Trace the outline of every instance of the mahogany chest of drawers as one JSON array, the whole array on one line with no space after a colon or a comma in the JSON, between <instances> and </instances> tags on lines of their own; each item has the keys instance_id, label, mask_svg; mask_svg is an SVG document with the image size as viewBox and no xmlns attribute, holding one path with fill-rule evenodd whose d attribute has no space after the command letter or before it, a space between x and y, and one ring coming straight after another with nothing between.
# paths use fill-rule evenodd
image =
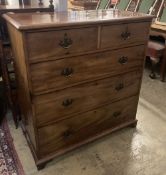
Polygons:
<instances>
[{"instance_id":1,"label":"mahogany chest of drawers","mask_svg":"<svg viewBox=\"0 0 166 175\"><path fill-rule=\"evenodd\" d=\"M43 167L46 162L55 157L118 129L128 126L136 126L136 113L141 83L145 52L152 16L128 12L123 12L116 10L104 10L100 11L80 11L58 13L24 14L12 14L4 15L7 22L15 58L15 67L17 71L19 103L21 108L23 128L37 165L39 169Z\"/></svg>"}]
</instances>

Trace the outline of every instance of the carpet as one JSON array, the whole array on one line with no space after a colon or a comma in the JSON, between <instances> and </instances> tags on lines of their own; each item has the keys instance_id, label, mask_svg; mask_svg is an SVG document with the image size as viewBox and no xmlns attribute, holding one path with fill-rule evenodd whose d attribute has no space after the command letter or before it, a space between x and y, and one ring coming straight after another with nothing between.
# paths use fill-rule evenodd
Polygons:
<instances>
[{"instance_id":1,"label":"carpet","mask_svg":"<svg viewBox=\"0 0 166 175\"><path fill-rule=\"evenodd\" d=\"M0 126L0 175L24 175L24 172L21 164L14 146L12 137L11 136L10 131L8 126L7 121L5 118Z\"/></svg>"}]
</instances>

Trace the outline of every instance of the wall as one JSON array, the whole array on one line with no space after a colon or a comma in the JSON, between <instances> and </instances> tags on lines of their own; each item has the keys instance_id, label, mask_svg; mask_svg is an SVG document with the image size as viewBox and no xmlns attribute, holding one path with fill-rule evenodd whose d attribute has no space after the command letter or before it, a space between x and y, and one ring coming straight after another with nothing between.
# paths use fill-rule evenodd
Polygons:
<instances>
[{"instance_id":1,"label":"wall","mask_svg":"<svg viewBox=\"0 0 166 175\"><path fill-rule=\"evenodd\" d=\"M60 11L66 11L68 7L68 5L67 0L54 0L55 2L55 10Z\"/></svg>"},{"instance_id":2,"label":"wall","mask_svg":"<svg viewBox=\"0 0 166 175\"><path fill-rule=\"evenodd\" d=\"M12 5L19 5L19 0L7 0L7 2L6 0L7 4Z\"/></svg>"}]
</instances>

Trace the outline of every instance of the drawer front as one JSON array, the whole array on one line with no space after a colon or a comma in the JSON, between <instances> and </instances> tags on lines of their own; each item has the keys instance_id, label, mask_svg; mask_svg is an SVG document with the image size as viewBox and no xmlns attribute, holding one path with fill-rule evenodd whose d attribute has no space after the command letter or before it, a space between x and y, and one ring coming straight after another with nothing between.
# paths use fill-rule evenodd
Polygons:
<instances>
[{"instance_id":1,"label":"drawer front","mask_svg":"<svg viewBox=\"0 0 166 175\"><path fill-rule=\"evenodd\" d=\"M42 126L49 122L61 120L70 116L87 111L111 102L115 101L134 95L138 94L140 85L140 79L141 75L140 71L131 72L127 74L96 81L72 87L73 88L68 88L64 90L58 91L55 93L51 93L34 97L33 101L35 105L35 109L37 120L38 126Z\"/></svg>"},{"instance_id":2,"label":"drawer front","mask_svg":"<svg viewBox=\"0 0 166 175\"><path fill-rule=\"evenodd\" d=\"M97 28L93 27L95 28L89 28L75 29L67 30L39 32L33 33L28 33L26 37L26 40L28 48L28 56L30 61L33 62L44 60L47 60L47 57L53 57L56 59L59 57L65 56L69 56L71 54L80 53L93 50L96 50L97 46Z\"/></svg>"},{"instance_id":3,"label":"drawer front","mask_svg":"<svg viewBox=\"0 0 166 175\"><path fill-rule=\"evenodd\" d=\"M114 103L110 104L98 109L84 113L78 116L73 117L51 125L43 127L39 129L38 130L38 136L40 152L41 156L64 149L84 141L89 138L101 133L106 130L116 127L127 122L135 120L136 111L137 107L138 97L133 97Z\"/></svg>"},{"instance_id":4,"label":"drawer front","mask_svg":"<svg viewBox=\"0 0 166 175\"><path fill-rule=\"evenodd\" d=\"M103 26L101 30L101 48L116 48L139 44L144 43L148 40L148 38L150 23L148 22L145 23L136 23L126 24L107 26Z\"/></svg>"},{"instance_id":5,"label":"drawer front","mask_svg":"<svg viewBox=\"0 0 166 175\"><path fill-rule=\"evenodd\" d=\"M53 90L57 90L63 88L72 86L86 81L109 76L127 72L131 71L137 66L142 66L143 62L145 46L140 46L107 52L82 56L78 57L73 57L49 62L45 62L36 64L32 64L30 67L31 76L33 92L35 94Z\"/></svg>"}]
</instances>

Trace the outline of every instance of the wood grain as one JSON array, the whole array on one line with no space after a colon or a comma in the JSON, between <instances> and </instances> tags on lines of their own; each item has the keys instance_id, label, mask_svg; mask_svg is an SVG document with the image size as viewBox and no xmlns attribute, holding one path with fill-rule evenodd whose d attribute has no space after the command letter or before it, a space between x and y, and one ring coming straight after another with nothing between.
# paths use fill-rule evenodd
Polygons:
<instances>
[{"instance_id":1,"label":"wood grain","mask_svg":"<svg viewBox=\"0 0 166 175\"><path fill-rule=\"evenodd\" d=\"M46 29L69 26L79 26L91 24L93 25L100 24L116 24L128 22L132 23L133 22L142 22L147 21L147 22L151 21L154 16L141 13L138 13L126 11L122 11L115 9L105 9L105 10L75 11L60 12L48 13L39 14L33 13L25 13L20 15L18 14L8 14L3 15L5 19L9 22L16 28L19 30L23 30L42 29Z\"/></svg>"},{"instance_id":2,"label":"wood grain","mask_svg":"<svg viewBox=\"0 0 166 175\"><path fill-rule=\"evenodd\" d=\"M140 79L141 75L140 70L128 73L123 75L108 78L100 80L97 80L93 82L80 85L69 88L53 93L38 96L34 96L33 102L34 102L37 121L37 126L42 126L48 123L66 118L72 115L91 110L105 104L119 100L137 94L139 90ZM72 100L72 104L65 106L62 104L67 100ZM117 89L122 83L124 87Z\"/></svg>"},{"instance_id":3,"label":"wood grain","mask_svg":"<svg viewBox=\"0 0 166 175\"><path fill-rule=\"evenodd\" d=\"M137 67L143 65L144 45L140 46L118 50L96 54L87 55L76 57L72 57L55 61L38 63L39 64L33 64L30 66L32 85L34 95L35 94L39 94L52 91L61 89L62 88L71 87L71 86L101 78L119 74L131 71ZM67 76L62 75L63 72L70 69L72 70L71 74ZM127 56L127 63L120 63L120 59ZM132 52L129 51L132 49Z\"/></svg>"},{"instance_id":4,"label":"wood grain","mask_svg":"<svg viewBox=\"0 0 166 175\"><path fill-rule=\"evenodd\" d=\"M106 105L104 107L91 111L82 114L62 121L39 129L38 131L39 135L40 147L40 153L41 157L42 157L53 152L58 151L58 149L64 149L69 146L79 143L79 142L87 139L99 133L102 133L103 131L129 121L133 121L135 119L136 109L138 99L137 95L136 97L132 97L128 99L117 102L112 104Z\"/></svg>"},{"instance_id":5,"label":"wood grain","mask_svg":"<svg viewBox=\"0 0 166 175\"><path fill-rule=\"evenodd\" d=\"M29 91L29 85L28 76L27 71L28 73L27 67L26 60L22 58L25 58L25 54L23 46L23 37L21 32L17 31L14 27L9 24L8 23L8 28L9 30L12 47L14 55L14 61L15 69L17 77L17 89L19 102L22 118L22 120L25 126L26 131L29 136L31 140L31 142L35 150L37 149L36 140L36 136L34 126L34 119L32 109L30 96Z\"/></svg>"},{"instance_id":6,"label":"wood grain","mask_svg":"<svg viewBox=\"0 0 166 175\"><path fill-rule=\"evenodd\" d=\"M60 30L41 32L28 33L26 37L28 49L28 54L29 60L34 62L37 61L44 59L48 57L54 57L55 60L59 57L68 56L71 54L82 53L93 50L93 51L97 49L97 27L91 27L93 28L74 29ZM66 49L61 46L60 47L60 42L64 41L65 35L67 39L71 39L72 43L70 47Z\"/></svg>"},{"instance_id":7,"label":"wood grain","mask_svg":"<svg viewBox=\"0 0 166 175\"><path fill-rule=\"evenodd\" d=\"M134 23L119 25L115 25L103 26L101 30L101 48L115 48L125 46L129 46L137 44L145 43L148 38L150 23L148 22L144 22L146 23ZM130 35L128 38L124 39L122 36L123 33L124 35L127 31Z\"/></svg>"}]
</instances>

